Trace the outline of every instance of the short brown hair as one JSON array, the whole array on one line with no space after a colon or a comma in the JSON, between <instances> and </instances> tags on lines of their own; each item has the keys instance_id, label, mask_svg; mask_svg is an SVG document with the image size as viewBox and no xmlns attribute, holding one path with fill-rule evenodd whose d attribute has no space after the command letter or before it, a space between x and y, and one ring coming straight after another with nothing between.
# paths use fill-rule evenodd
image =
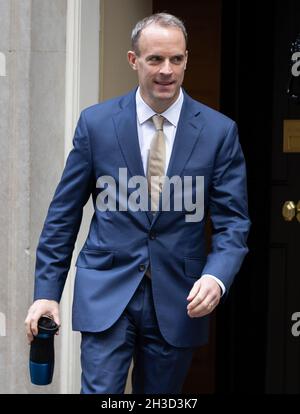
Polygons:
<instances>
[{"instance_id":1,"label":"short brown hair","mask_svg":"<svg viewBox=\"0 0 300 414\"><path fill-rule=\"evenodd\" d=\"M175 27L179 28L182 32L184 36L186 45L187 45L187 32L184 24L182 20L175 16L167 13L158 13L144 18L137 23L132 31L131 38L133 52L134 51L138 56L140 52L138 46L138 41L142 31L144 29L151 24L155 23L164 27Z\"/></svg>"}]
</instances>

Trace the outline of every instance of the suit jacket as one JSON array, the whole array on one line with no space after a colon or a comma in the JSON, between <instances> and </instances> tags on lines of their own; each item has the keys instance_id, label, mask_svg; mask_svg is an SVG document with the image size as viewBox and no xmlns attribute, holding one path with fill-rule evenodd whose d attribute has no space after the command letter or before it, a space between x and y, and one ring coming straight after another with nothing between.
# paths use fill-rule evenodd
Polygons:
<instances>
[{"instance_id":1,"label":"suit jacket","mask_svg":"<svg viewBox=\"0 0 300 414\"><path fill-rule=\"evenodd\" d=\"M73 306L73 330L97 332L107 329L117 320L133 295L150 263L151 268L153 297L160 330L167 342L177 347L196 346L207 342L209 317L189 318L187 314L187 296L195 281L204 273L215 275L224 283L227 293L247 251L246 241L249 228L247 204L246 176L244 158L239 142L236 124L230 119L214 110L194 100L185 93L167 176L204 176L204 218L199 222L186 222L187 211L162 211L155 214L143 211L99 211L96 206L96 200L100 190L96 185L97 179L104 175L114 177L118 183L119 168L128 168L128 177L144 175L137 134L135 96L135 90L128 94L85 109L81 114L75 133L72 150L69 155L62 177L49 208L37 250L35 289L35 299L45 298L60 301L82 217L83 208L91 194L95 209L87 239L77 258ZM211 253L207 255L205 249L205 222L209 211L213 226Z\"/></svg>"}]
</instances>

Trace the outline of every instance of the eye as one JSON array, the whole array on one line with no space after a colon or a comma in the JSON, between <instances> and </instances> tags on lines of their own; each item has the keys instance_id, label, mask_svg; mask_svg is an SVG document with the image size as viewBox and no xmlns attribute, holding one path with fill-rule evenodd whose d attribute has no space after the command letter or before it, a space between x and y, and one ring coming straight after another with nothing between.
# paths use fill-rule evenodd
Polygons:
<instances>
[{"instance_id":1,"label":"eye","mask_svg":"<svg viewBox=\"0 0 300 414\"><path fill-rule=\"evenodd\" d=\"M154 55L152 56L150 56L147 60L150 62L156 63L161 62L162 58L160 56Z\"/></svg>"},{"instance_id":2,"label":"eye","mask_svg":"<svg viewBox=\"0 0 300 414\"><path fill-rule=\"evenodd\" d=\"M171 62L175 64L179 64L183 62L184 58L182 55L177 55L179 56L175 56L171 58Z\"/></svg>"}]
</instances>

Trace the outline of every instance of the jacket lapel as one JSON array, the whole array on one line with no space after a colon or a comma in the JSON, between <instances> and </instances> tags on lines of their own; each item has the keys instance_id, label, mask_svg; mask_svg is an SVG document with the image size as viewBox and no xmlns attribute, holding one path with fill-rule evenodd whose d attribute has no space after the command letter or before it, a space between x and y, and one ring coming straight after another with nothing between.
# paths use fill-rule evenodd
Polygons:
<instances>
[{"instance_id":1,"label":"jacket lapel","mask_svg":"<svg viewBox=\"0 0 300 414\"><path fill-rule=\"evenodd\" d=\"M138 138L137 127L137 121L135 95L136 91L135 90L126 96L121 104L121 110L113 116L118 142L122 153L128 168L129 174L131 177L136 176L141 176L145 177ZM153 217L151 212L147 211L146 213L150 223Z\"/></svg>"},{"instance_id":2,"label":"jacket lapel","mask_svg":"<svg viewBox=\"0 0 300 414\"><path fill-rule=\"evenodd\" d=\"M141 175L144 176L144 172L139 144L137 130L136 108L135 99L135 92L132 92L124 98L123 106L119 112L113 116L119 145L131 176Z\"/></svg>"}]
</instances>

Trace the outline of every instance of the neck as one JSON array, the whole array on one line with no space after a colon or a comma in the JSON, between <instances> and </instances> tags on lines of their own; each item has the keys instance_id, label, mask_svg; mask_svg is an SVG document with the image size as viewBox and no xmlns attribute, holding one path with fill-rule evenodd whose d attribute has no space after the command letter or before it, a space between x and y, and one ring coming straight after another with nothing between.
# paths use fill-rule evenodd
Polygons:
<instances>
[{"instance_id":1,"label":"neck","mask_svg":"<svg viewBox=\"0 0 300 414\"><path fill-rule=\"evenodd\" d=\"M173 98L164 100L152 100L147 98L149 97L145 96L144 96L143 92L140 89L140 93L142 98L147 105L154 111L159 114L160 114L167 110L177 99L179 95L179 90L178 92Z\"/></svg>"},{"instance_id":2,"label":"neck","mask_svg":"<svg viewBox=\"0 0 300 414\"><path fill-rule=\"evenodd\" d=\"M155 103L147 103L156 113L160 114L166 111L175 101L176 100L172 100L172 101L163 102Z\"/></svg>"}]
</instances>

